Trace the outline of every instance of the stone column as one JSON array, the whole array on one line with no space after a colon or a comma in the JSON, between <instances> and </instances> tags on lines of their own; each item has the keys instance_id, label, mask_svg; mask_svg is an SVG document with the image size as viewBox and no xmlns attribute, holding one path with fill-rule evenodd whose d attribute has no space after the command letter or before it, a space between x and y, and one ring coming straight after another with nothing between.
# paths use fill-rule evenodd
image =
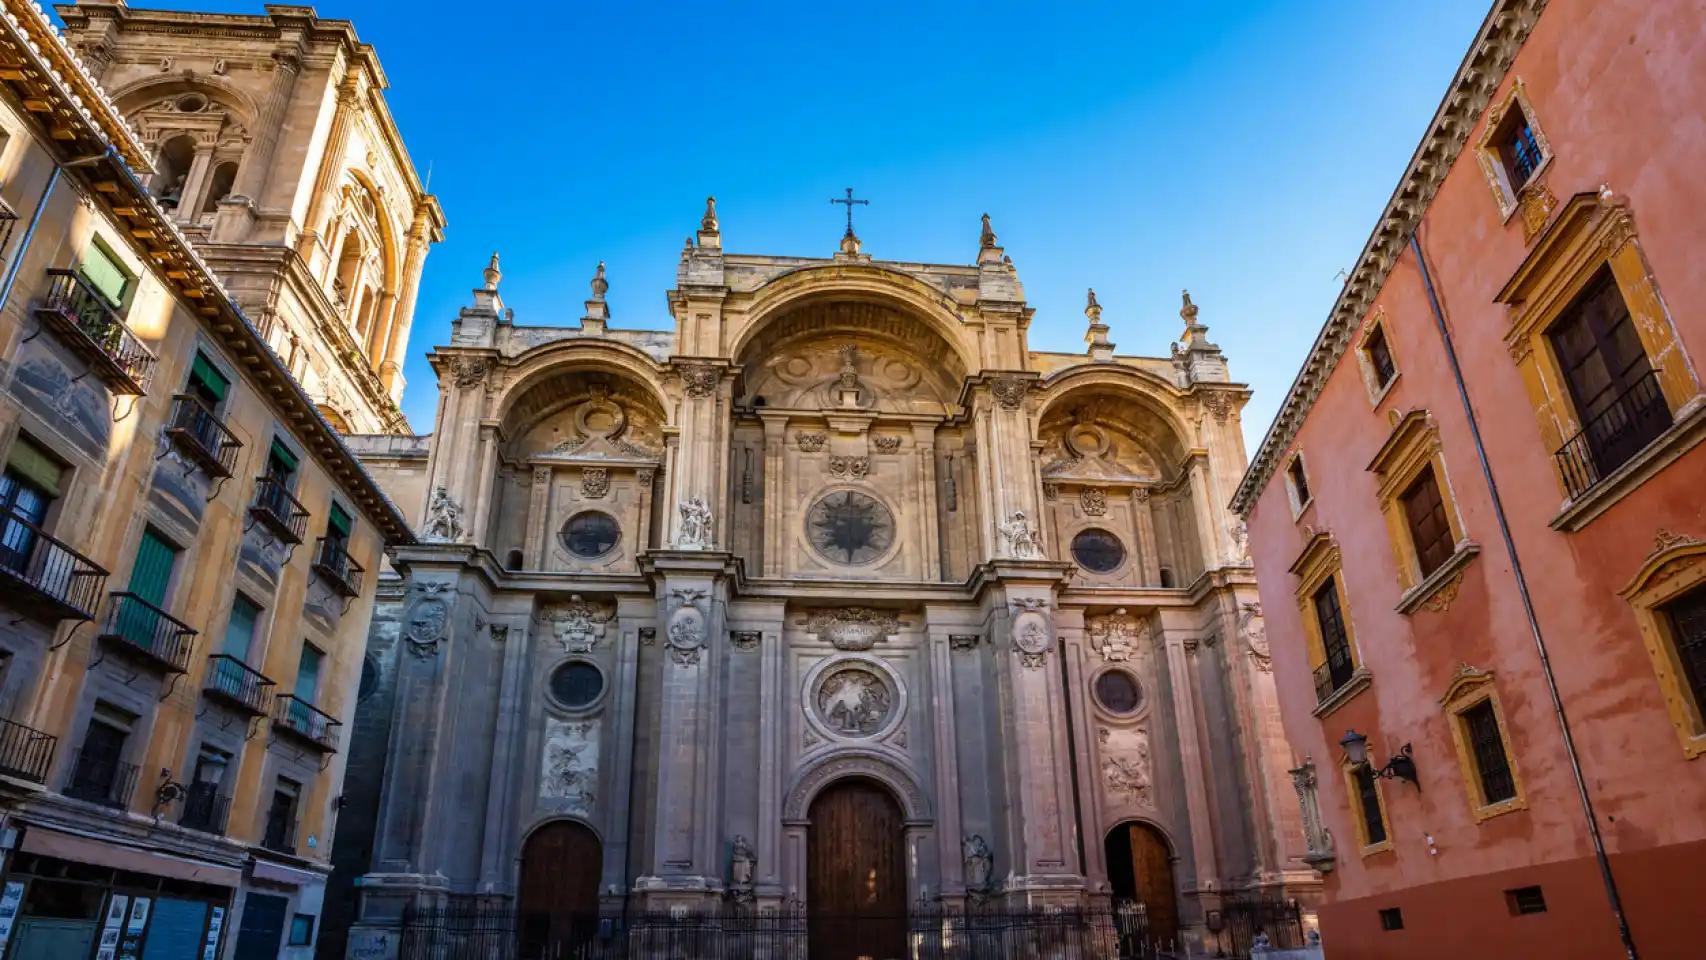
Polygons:
<instances>
[{"instance_id":1,"label":"stone column","mask_svg":"<svg viewBox=\"0 0 1706 960\"><path fill-rule=\"evenodd\" d=\"M783 531L785 510L783 486L785 470L787 418L785 414L761 412L759 416L763 424L765 437L763 471L763 536L762 575L767 578L782 577L784 570L784 540Z\"/></svg>"},{"instance_id":2,"label":"stone column","mask_svg":"<svg viewBox=\"0 0 1706 960\"><path fill-rule=\"evenodd\" d=\"M919 424L913 424L914 458L916 465L916 482L919 495L920 542L923 559L923 580L940 581L942 568L941 527L938 504L935 453L935 423Z\"/></svg>"},{"instance_id":3,"label":"stone column","mask_svg":"<svg viewBox=\"0 0 1706 960\"><path fill-rule=\"evenodd\" d=\"M468 541L477 544L486 544L492 503L496 498L496 485L499 481L497 467L498 451L503 439L497 422L481 422L478 426L477 464L478 472L469 491L464 513L468 529L465 534Z\"/></svg>"},{"instance_id":4,"label":"stone column","mask_svg":"<svg viewBox=\"0 0 1706 960\"><path fill-rule=\"evenodd\" d=\"M604 868L600 891L602 897L613 884L619 892L628 890L630 861L628 846L632 833L633 818L644 813L633 809L632 782L638 739L640 627L655 624L656 604L648 598L623 598L618 601L616 641L619 645L609 703L613 720L611 734L615 746L611 769L611 797L607 815L613 827L605 845Z\"/></svg>"},{"instance_id":5,"label":"stone column","mask_svg":"<svg viewBox=\"0 0 1706 960\"><path fill-rule=\"evenodd\" d=\"M273 158L284 115L292 99L301 64L301 51L294 44L273 51L274 75L269 86L253 131L253 139L241 162L237 178L232 189L233 196L248 198L257 209L264 199L264 193L269 182Z\"/></svg>"},{"instance_id":6,"label":"stone column","mask_svg":"<svg viewBox=\"0 0 1706 960\"><path fill-rule=\"evenodd\" d=\"M192 223L198 218L204 192L207 186L215 144L211 137L204 142L198 138L197 147L184 182L178 206L174 212L174 219L186 223Z\"/></svg>"},{"instance_id":7,"label":"stone column","mask_svg":"<svg viewBox=\"0 0 1706 960\"><path fill-rule=\"evenodd\" d=\"M1193 637L1188 639L1162 624L1162 639L1172 695L1173 718L1179 743L1184 792L1191 836L1196 890L1210 889L1217 881L1215 847L1202 744L1197 719L1194 672L1191 663L1198 640Z\"/></svg>"},{"instance_id":8,"label":"stone column","mask_svg":"<svg viewBox=\"0 0 1706 960\"><path fill-rule=\"evenodd\" d=\"M553 473L550 467L540 466L533 469L524 550L524 563L528 570L541 570L545 568L544 552Z\"/></svg>"},{"instance_id":9,"label":"stone column","mask_svg":"<svg viewBox=\"0 0 1706 960\"><path fill-rule=\"evenodd\" d=\"M528 632L530 620L513 619L504 623L494 622L488 626L493 643L502 647L500 691L493 726L491 758L487 786L487 814L481 847L481 892L503 890L511 880L510 858L505 855L519 838L512 835L512 813L516 778L516 751L527 735L522 727L521 700L530 643Z\"/></svg>"},{"instance_id":10,"label":"stone column","mask_svg":"<svg viewBox=\"0 0 1706 960\"><path fill-rule=\"evenodd\" d=\"M1159 544L1157 540L1151 503L1151 495L1149 489L1139 488L1131 492L1131 502L1134 521L1134 533L1138 547L1143 578L1141 586L1160 586Z\"/></svg>"},{"instance_id":11,"label":"stone column","mask_svg":"<svg viewBox=\"0 0 1706 960\"><path fill-rule=\"evenodd\" d=\"M343 171L343 159L350 131L358 113L365 86L360 68L350 66L339 86L335 110L310 199L307 217L304 223L299 250L309 263L312 272L319 273L320 262L314 253L323 247L319 233L321 221L332 202L337 181Z\"/></svg>"},{"instance_id":12,"label":"stone column","mask_svg":"<svg viewBox=\"0 0 1706 960\"><path fill-rule=\"evenodd\" d=\"M726 473L727 435L726 424L728 379L724 377L725 367L719 364L701 361L676 361L675 368L684 385L679 416L680 441L668 477L671 496L666 503L667 530L666 545L678 545L681 535L679 505L693 497L701 498L712 512L712 542L701 547L727 544Z\"/></svg>"},{"instance_id":13,"label":"stone column","mask_svg":"<svg viewBox=\"0 0 1706 960\"><path fill-rule=\"evenodd\" d=\"M784 732L786 724L781 721L787 700L786 681L787 660L782 639L784 627L784 606L777 602L772 615L764 621L760 635L759 752L756 854L759 863L754 892L763 900L779 901L785 894L782 864L783 845L781 811L784 790L782 773L788 752Z\"/></svg>"},{"instance_id":14,"label":"stone column","mask_svg":"<svg viewBox=\"0 0 1706 960\"><path fill-rule=\"evenodd\" d=\"M933 750L936 778L935 805L942 888L937 893L950 899L964 896L964 873L960 845L962 832L961 823L957 716L955 708L951 633L969 633L971 629L926 623L926 696L931 708L934 736ZM927 606L925 615L928 621L931 611Z\"/></svg>"},{"instance_id":15,"label":"stone column","mask_svg":"<svg viewBox=\"0 0 1706 960\"><path fill-rule=\"evenodd\" d=\"M401 371L406 357L406 349L421 275L430 237L430 227L427 206L423 204L418 208L407 238L407 248L401 281L402 285L391 319L383 351L383 360L379 366L379 375L382 383L395 400L401 397L403 386Z\"/></svg>"}]
</instances>

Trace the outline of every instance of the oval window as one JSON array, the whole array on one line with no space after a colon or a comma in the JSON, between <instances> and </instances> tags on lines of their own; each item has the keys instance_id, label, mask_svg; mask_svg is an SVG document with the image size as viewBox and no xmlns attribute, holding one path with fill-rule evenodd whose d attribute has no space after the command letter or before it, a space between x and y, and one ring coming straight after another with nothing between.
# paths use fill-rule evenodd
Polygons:
<instances>
[{"instance_id":1,"label":"oval window","mask_svg":"<svg viewBox=\"0 0 1706 960\"><path fill-rule=\"evenodd\" d=\"M600 669L585 661L575 661L558 666L549 677L549 688L552 698L564 706L573 709L583 708L595 702L602 692L604 682Z\"/></svg>"},{"instance_id":2,"label":"oval window","mask_svg":"<svg viewBox=\"0 0 1706 960\"><path fill-rule=\"evenodd\" d=\"M1103 708L1114 714L1128 714L1136 711L1142 701L1142 692L1137 680L1130 674L1120 670L1108 670L1096 679L1094 687L1096 699Z\"/></svg>"},{"instance_id":3,"label":"oval window","mask_svg":"<svg viewBox=\"0 0 1706 960\"><path fill-rule=\"evenodd\" d=\"M1111 572L1121 566L1125 558L1125 548L1119 538L1106 530L1088 529L1080 532L1072 540L1071 551L1076 562L1085 569L1097 573Z\"/></svg>"},{"instance_id":4,"label":"oval window","mask_svg":"<svg viewBox=\"0 0 1706 960\"><path fill-rule=\"evenodd\" d=\"M566 522L561 532L561 539L564 546L574 556L585 558L597 558L611 551L620 540L620 530L617 521L609 515L598 511L586 511L575 515Z\"/></svg>"},{"instance_id":5,"label":"oval window","mask_svg":"<svg viewBox=\"0 0 1706 960\"><path fill-rule=\"evenodd\" d=\"M806 513L806 531L810 543L821 556L837 564L854 565L869 563L885 554L895 539L895 522L887 507L874 498L858 491L843 490L830 493L813 504Z\"/></svg>"}]
</instances>

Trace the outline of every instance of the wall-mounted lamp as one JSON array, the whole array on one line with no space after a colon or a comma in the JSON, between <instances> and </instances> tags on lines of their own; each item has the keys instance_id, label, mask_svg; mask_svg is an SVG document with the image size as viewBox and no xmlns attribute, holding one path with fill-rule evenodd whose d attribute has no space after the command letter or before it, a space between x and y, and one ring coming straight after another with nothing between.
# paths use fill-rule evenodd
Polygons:
<instances>
[{"instance_id":1,"label":"wall-mounted lamp","mask_svg":"<svg viewBox=\"0 0 1706 960\"><path fill-rule=\"evenodd\" d=\"M1385 765L1372 772L1376 778L1397 778L1409 782L1419 790L1420 786L1413 757L1411 744L1405 743L1395 754L1391 755ZM1353 766L1372 765L1368 755L1367 736L1350 728L1339 743Z\"/></svg>"}]
</instances>

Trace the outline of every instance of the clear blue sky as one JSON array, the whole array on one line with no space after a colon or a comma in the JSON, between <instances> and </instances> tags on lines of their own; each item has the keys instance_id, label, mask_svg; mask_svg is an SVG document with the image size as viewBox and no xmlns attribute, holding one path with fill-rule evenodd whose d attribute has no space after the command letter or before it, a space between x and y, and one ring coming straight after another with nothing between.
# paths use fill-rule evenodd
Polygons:
<instances>
[{"instance_id":1,"label":"clear blue sky","mask_svg":"<svg viewBox=\"0 0 1706 960\"><path fill-rule=\"evenodd\" d=\"M429 256L411 339L404 408L417 432L430 431L437 386L423 355L442 342L492 250L503 253L503 294L522 324L574 323L596 261L608 262L613 327L669 328L666 299L684 237L695 228L706 194L716 194L728 251L827 257L842 233L842 210L826 202L849 184L873 202L856 213L865 251L877 257L965 264L976 256L979 214L988 211L1036 309L1032 348L1082 351L1084 288L1095 286L1120 352L1163 356L1180 331L1179 289L1189 287L1236 377L1256 389L1244 421L1253 451L1341 286L1334 274L1351 266L1484 15L1489 0L1427 0L1419 3L1313 2L1087 3L568 3L536 5L326 0L319 14L353 19L361 37L376 47L390 81L389 102L418 167L442 202L450 227ZM259 13L260 0L155 0L133 5Z\"/></svg>"}]
</instances>

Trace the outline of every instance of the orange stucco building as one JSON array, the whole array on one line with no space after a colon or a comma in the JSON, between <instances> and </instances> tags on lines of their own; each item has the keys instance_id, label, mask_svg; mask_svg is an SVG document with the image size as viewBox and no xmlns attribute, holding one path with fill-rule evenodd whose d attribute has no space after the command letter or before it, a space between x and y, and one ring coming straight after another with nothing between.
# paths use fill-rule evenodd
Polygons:
<instances>
[{"instance_id":1,"label":"orange stucco building","mask_svg":"<svg viewBox=\"0 0 1706 960\"><path fill-rule=\"evenodd\" d=\"M1701 957L1698 898L1706 857L1706 497L1706 398L1701 379L1706 356L1706 63L1706 6L1678 0L1498 0L1484 23L1232 502L1247 520L1285 727L1295 751L1311 861L1326 875L1321 930L1332 957Z\"/></svg>"}]
</instances>

